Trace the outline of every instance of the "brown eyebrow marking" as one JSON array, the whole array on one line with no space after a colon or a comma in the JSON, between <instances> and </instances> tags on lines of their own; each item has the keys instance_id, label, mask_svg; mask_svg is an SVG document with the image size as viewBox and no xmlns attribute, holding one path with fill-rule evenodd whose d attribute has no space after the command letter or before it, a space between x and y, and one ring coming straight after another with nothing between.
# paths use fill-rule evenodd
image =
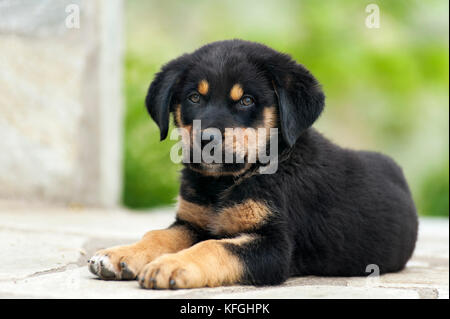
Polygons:
<instances>
[{"instance_id":1,"label":"brown eyebrow marking","mask_svg":"<svg viewBox=\"0 0 450 319\"><path fill-rule=\"evenodd\" d=\"M198 92L203 95L206 95L208 93L209 89L209 83L205 80L201 80L198 85Z\"/></svg>"},{"instance_id":2,"label":"brown eyebrow marking","mask_svg":"<svg viewBox=\"0 0 450 319\"><path fill-rule=\"evenodd\" d=\"M232 88L230 92L230 97L235 101L236 101L240 100L244 93L243 89L240 84L235 84Z\"/></svg>"}]
</instances>

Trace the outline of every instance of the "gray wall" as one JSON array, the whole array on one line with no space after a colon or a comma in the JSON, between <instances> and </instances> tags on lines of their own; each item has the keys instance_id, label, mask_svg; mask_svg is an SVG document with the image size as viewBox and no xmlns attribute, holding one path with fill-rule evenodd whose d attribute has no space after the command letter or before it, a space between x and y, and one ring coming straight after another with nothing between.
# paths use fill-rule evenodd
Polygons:
<instances>
[{"instance_id":1,"label":"gray wall","mask_svg":"<svg viewBox=\"0 0 450 319\"><path fill-rule=\"evenodd\" d=\"M121 190L122 118L122 2L118 0L40 0L0 0L0 199L82 204L100 206L113 206L119 203ZM73 11L65 12L68 4L78 5L80 10L80 28L67 28L66 19Z\"/></svg>"}]
</instances>

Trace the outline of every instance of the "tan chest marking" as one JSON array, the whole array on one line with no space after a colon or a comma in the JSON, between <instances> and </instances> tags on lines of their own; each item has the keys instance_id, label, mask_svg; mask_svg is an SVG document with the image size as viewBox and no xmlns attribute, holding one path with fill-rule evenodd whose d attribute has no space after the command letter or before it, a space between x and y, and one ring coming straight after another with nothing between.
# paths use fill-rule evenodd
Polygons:
<instances>
[{"instance_id":1,"label":"tan chest marking","mask_svg":"<svg viewBox=\"0 0 450 319\"><path fill-rule=\"evenodd\" d=\"M269 208L263 202L252 200L247 200L245 202L223 209L215 218L209 226L212 231L217 234L235 234L253 229L264 223L264 222L271 213Z\"/></svg>"},{"instance_id":2,"label":"tan chest marking","mask_svg":"<svg viewBox=\"0 0 450 319\"><path fill-rule=\"evenodd\" d=\"M212 211L210 207L206 206L199 205L185 200L179 196L178 198L177 217L183 220L193 224L204 229L206 229L212 218Z\"/></svg>"},{"instance_id":3,"label":"tan chest marking","mask_svg":"<svg viewBox=\"0 0 450 319\"><path fill-rule=\"evenodd\" d=\"M209 206L203 206L189 202L179 197L177 213L178 218L210 231L218 235L230 235L251 230L263 224L270 215L272 213L265 203L253 200L248 200L244 202L224 209L218 212L214 212Z\"/></svg>"}]
</instances>

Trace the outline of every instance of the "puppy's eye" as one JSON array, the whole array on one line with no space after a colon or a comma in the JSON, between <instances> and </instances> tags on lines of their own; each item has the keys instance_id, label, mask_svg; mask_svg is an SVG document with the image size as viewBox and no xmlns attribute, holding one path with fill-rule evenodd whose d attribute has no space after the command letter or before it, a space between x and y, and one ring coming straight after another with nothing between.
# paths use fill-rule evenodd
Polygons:
<instances>
[{"instance_id":1,"label":"puppy's eye","mask_svg":"<svg viewBox=\"0 0 450 319\"><path fill-rule=\"evenodd\" d=\"M252 97L248 96L244 96L240 101L240 104L243 106L248 107L254 104L254 99Z\"/></svg>"},{"instance_id":2,"label":"puppy's eye","mask_svg":"<svg viewBox=\"0 0 450 319\"><path fill-rule=\"evenodd\" d=\"M195 103L199 103L200 101L200 95L196 93L191 94L188 98L191 102Z\"/></svg>"}]
</instances>

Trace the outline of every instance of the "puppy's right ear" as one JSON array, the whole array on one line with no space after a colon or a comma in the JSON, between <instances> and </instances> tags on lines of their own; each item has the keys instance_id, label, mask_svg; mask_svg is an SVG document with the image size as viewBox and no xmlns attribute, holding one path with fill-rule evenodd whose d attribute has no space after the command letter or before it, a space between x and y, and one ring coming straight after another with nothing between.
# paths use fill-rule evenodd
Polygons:
<instances>
[{"instance_id":1,"label":"puppy's right ear","mask_svg":"<svg viewBox=\"0 0 450 319\"><path fill-rule=\"evenodd\" d=\"M168 134L170 109L173 103L174 89L180 78L186 69L187 65L186 60L186 55L172 61L164 66L159 73L157 73L149 88L145 101L148 113L157 124L160 130L160 140L164 140Z\"/></svg>"}]
</instances>

